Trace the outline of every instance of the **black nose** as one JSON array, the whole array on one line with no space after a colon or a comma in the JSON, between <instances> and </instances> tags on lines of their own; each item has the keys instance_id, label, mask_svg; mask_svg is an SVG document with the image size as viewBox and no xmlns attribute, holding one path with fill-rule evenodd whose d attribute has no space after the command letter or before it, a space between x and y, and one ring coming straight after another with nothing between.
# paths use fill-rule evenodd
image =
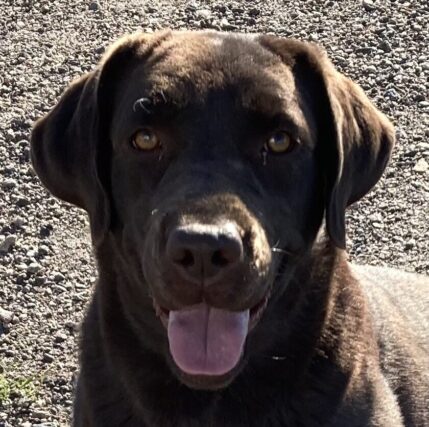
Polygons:
<instances>
[{"instance_id":1,"label":"black nose","mask_svg":"<svg viewBox=\"0 0 429 427\"><path fill-rule=\"evenodd\" d=\"M179 272L186 278L199 283L203 280L209 279L219 275L230 267L240 262L243 257L243 247L242 240L237 229L233 223L229 222L221 225L212 225L195 223L189 225L176 227L170 233L167 240L166 251L167 258L174 264Z\"/></svg>"}]
</instances>

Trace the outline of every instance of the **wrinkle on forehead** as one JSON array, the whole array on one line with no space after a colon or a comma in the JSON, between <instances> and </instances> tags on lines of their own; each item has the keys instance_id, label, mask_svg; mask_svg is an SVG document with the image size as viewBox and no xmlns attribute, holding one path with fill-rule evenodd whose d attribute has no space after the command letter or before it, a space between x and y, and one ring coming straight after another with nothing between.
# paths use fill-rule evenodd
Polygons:
<instances>
[{"instance_id":1,"label":"wrinkle on forehead","mask_svg":"<svg viewBox=\"0 0 429 427\"><path fill-rule=\"evenodd\" d=\"M155 49L145 66L147 79L152 93L163 93L177 104L185 105L189 102L203 102L210 91L221 89L233 88L239 91L241 104L245 107L265 107L268 111L274 103L289 103L292 99L295 89L291 70L276 57L250 38L243 37L227 38L211 33L192 34L179 32L173 37L167 39Z\"/></svg>"},{"instance_id":2,"label":"wrinkle on forehead","mask_svg":"<svg viewBox=\"0 0 429 427\"><path fill-rule=\"evenodd\" d=\"M227 93L232 95L237 108L243 108L270 116L286 113L301 129L308 131L307 112L302 110L303 103L290 66L282 62L280 58L263 47L252 37L218 33L211 30L197 33L181 32L172 32L173 37L167 37L155 46L150 56L136 65L127 79L127 90L121 93L127 97L127 105L132 104L125 110L136 112L136 102L144 98L150 99L152 107L159 103L169 104L179 109L183 108L190 104L203 106L209 95Z\"/></svg>"}]
</instances>

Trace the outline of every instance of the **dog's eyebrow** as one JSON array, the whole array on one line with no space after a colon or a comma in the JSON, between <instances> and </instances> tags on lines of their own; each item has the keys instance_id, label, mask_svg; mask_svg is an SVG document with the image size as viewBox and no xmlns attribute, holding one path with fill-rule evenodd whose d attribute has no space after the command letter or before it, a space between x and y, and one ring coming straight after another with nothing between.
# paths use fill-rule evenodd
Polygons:
<instances>
[{"instance_id":1,"label":"dog's eyebrow","mask_svg":"<svg viewBox=\"0 0 429 427\"><path fill-rule=\"evenodd\" d=\"M305 123L297 119L293 114L289 114L284 111L273 111L249 110L250 115L254 124L259 124L260 127L269 131L276 130L284 130L289 132L293 136L302 139L302 138L307 139L309 135L309 131Z\"/></svg>"}]
</instances>

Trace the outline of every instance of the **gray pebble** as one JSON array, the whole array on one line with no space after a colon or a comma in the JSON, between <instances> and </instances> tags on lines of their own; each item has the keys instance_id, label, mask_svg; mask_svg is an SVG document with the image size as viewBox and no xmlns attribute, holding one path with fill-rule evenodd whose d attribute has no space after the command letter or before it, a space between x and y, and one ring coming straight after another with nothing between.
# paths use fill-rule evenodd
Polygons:
<instances>
[{"instance_id":1,"label":"gray pebble","mask_svg":"<svg viewBox=\"0 0 429 427\"><path fill-rule=\"evenodd\" d=\"M415 239L410 239L405 243L404 248L405 250L409 250L413 248L416 244L416 243Z\"/></svg>"},{"instance_id":2,"label":"gray pebble","mask_svg":"<svg viewBox=\"0 0 429 427\"><path fill-rule=\"evenodd\" d=\"M210 10L206 9L202 9L198 11L197 10L196 15L199 19L203 19L207 20L211 18L212 14Z\"/></svg>"},{"instance_id":3,"label":"gray pebble","mask_svg":"<svg viewBox=\"0 0 429 427\"><path fill-rule=\"evenodd\" d=\"M90 11L95 11L99 10L100 7L98 3L96 2L91 2L88 7Z\"/></svg>"},{"instance_id":4,"label":"gray pebble","mask_svg":"<svg viewBox=\"0 0 429 427\"><path fill-rule=\"evenodd\" d=\"M29 199L25 197L21 197L16 201L16 205L19 207L23 207L27 206L31 203Z\"/></svg>"},{"instance_id":5,"label":"gray pebble","mask_svg":"<svg viewBox=\"0 0 429 427\"><path fill-rule=\"evenodd\" d=\"M0 322L5 325L11 323L14 315L11 311L4 309L0 307Z\"/></svg>"},{"instance_id":6,"label":"gray pebble","mask_svg":"<svg viewBox=\"0 0 429 427\"><path fill-rule=\"evenodd\" d=\"M2 188L3 188L6 190L11 190L17 187L17 181L11 178L10 178L3 180L1 184Z\"/></svg>"},{"instance_id":7,"label":"gray pebble","mask_svg":"<svg viewBox=\"0 0 429 427\"><path fill-rule=\"evenodd\" d=\"M26 270L27 270L28 273L32 274L36 273L41 270L41 266L40 264L36 262L33 262L29 264Z\"/></svg>"},{"instance_id":8,"label":"gray pebble","mask_svg":"<svg viewBox=\"0 0 429 427\"><path fill-rule=\"evenodd\" d=\"M49 418L50 415L49 412L39 409L35 409L37 410L33 410L31 415L32 415L33 418L40 419L44 419ZM40 423L38 426L40 427Z\"/></svg>"},{"instance_id":9,"label":"gray pebble","mask_svg":"<svg viewBox=\"0 0 429 427\"><path fill-rule=\"evenodd\" d=\"M374 10L376 7L373 1L371 0L363 0L362 3L363 6L365 10L370 11Z\"/></svg>"},{"instance_id":10,"label":"gray pebble","mask_svg":"<svg viewBox=\"0 0 429 427\"><path fill-rule=\"evenodd\" d=\"M55 342L59 343L62 342L66 341L67 339L67 335L63 333L59 332L57 334L56 332L54 339L55 337Z\"/></svg>"},{"instance_id":11,"label":"gray pebble","mask_svg":"<svg viewBox=\"0 0 429 427\"><path fill-rule=\"evenodd\" d=\"M21 217L17 217L12 221L12 225L14 225L16 227L22 227L27 222L25 218Z\"/></svg>"},{"instance_id":12,"label":"gray pebble","mask_svg":"<svg viewBox=\"0 0 429 427\"><path fill-rule=\"evenodd\" d=\"M413 168L413 170L419 173L426 173L429 169L429 165L426 160L422 158L417 162Z\"/></svg>"},{"instance_id":13,"label":"gray pebble","mask_svg":"<svg viewBox=\"0 0 429 427\"><path fill-rule=\"evenodd\" d=\"M10 235L3 239L3 241L0 240L0 251L1 253L5 253L9 252L16 242L16 236L14 235Z\"/></svg>"},{"instance_id":14,"label":"gray pebble","mask_svg":"<svg viewBox=\"0 0 429 427\"><path fill-rule=\"evenodd\" d=\"M43 358L43 362L50 363L52 363L55 359L55 357L49 353L44 353Z\"/></svg>"},{"instance_id":15,"label":"gray pebble","mask_svg":"<svg viewBox=\"0 0 429 427\"><path fill-rule=\"evenodd\" d=\"M382 50L387 53L392 51L392 48L390 44L387 40L384 40L380 42L379 47Z\"/></svg>"},{"instance_id":16,"label":"gray pebble","mask_svg":"<svg viewBox=\"0 0 429 427\"><path fill-rule=\"evenodd\" d=\"M38 248L38 254L42 256L48 255L50 251L48 246L44 245L40 245Z\"/></svg>"},{"instance_id":17,"label":"gray pebble","mask_svg":"<svg viewBox=\"0 0 429 427\"><path fill-rule=\"evenodd\" d=\"M55 274L54 272L53 280L56 282L60 282L64 280L65 280L65 276L61 273L60 272L56 272Z\"/></svg>"}]
</instances>

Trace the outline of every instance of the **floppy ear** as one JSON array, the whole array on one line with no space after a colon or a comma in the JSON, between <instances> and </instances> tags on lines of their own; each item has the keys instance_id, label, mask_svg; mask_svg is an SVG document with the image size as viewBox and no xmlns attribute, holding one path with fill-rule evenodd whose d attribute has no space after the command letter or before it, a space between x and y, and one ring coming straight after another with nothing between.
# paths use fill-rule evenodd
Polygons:
<instances>
[{"instance_id":1,"label":"floppy ear","mask_svg":"<svg viewBox=\"0 0 429 427\"><path fill-rule=\"evenodd\" d=\"M57 105L43 118L37 121L33 129L31 140L31 157L34 168L43 183L52 194L61 199L84 209L89 213L91 225L91 232L95 243L103 237L109 221L109 204L105 189L99 177L97 159L98 119L96 94L97 90L98 70L81 77L71 84L62 96Z\"/></svg>"},{"instance_id":2,"label":"floppy ear","mask_svg":"<svg viewBox=\"0 0 429 427\"><path fill-rule=\"evenodd\" d=\"M328 197L326 208L326 221L327 229L331 238L337 246L345 248L345 208L363 197L378 182L388 163L395 140L395 134L393 126L390 122L369 100L360 87L334 70L329 62L324 76L333 116L334 124L333 134L336 134L337 158L337 167L334 175L327 173Z\"/></svg>"},{"instance_id":3,"label":"floppy ear","mask_svg":"<svg viewBox=\"0 0 429 427\"><path fill-rule=\"evenodd\" d=\"M268 36L261 36L260 41L263 46L280 56L285 63L290 66L294 74L298 88L316 112L318 125L318 147L317 154L322 160L325 173L326 226L330 237L336 246L345 249L345 211L347 207L364 196L379 180L388 162L394 143L394 128L390 122L368 99L361 88L335 70L333 65L322 51L312 44Z\"/></svg>"},{"instance_id":4,"label":"floppy ear","mask_svg":"<svg viewBox=\"0 0 429 427\"><path fill-rule=\"evenodd\" d=\"M110 155L111 147L108 133L109 129L109 112L118 75L134 58L143 59L150 54L157 43L169 33L159 33L157 37L140 33L122 38L110 48L95 71L83 76L71 84L52 111L35 123L31 139L31 155L34 168L43 183L52 194L61 199L84 209L89 213L92 238L96 246L100 244L110 227L112 216L112 208L110 200ZM153 39L153 43L148 42Z\"/></svg>"}]
</instances>

